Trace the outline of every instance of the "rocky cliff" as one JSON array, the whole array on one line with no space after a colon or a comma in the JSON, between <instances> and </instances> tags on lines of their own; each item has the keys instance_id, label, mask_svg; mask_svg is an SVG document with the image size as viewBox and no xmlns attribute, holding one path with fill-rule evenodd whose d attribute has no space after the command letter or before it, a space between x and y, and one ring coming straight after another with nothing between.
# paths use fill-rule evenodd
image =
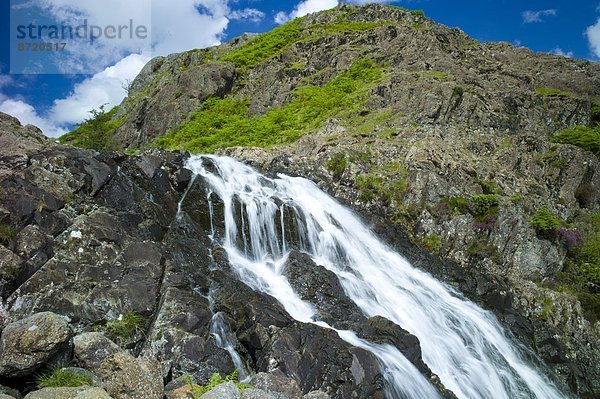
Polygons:
<instances>
[{"instance_id":1,"label":"rocky cliff","mask_svg":"<svg viewBox=\"0 0 600 399\"><path fill-rule=\"evenodd\" d=\"M371 221L375 230L419 266L455 286L467 296L491 310L527 346L535 350L555 375L581 397L594 398L600 393L599 303L600 175L597 147L568 145L554 138L557 132L579 125L592 129L600 119L600 65L539 53L503 43L477 43L459 30L444 27L415 12L375 5L364 7L343 7L299 19L261 36L245 35L221 46L152 59L131 86L128 98L118 107L62 139L77 145L134 152L157 144L170 149L227 153L270 173L282 172L308 177ZM146 151L135 157L48 144L30 127L23 128L4 117L3 133L6 167L0 174L5 212L3 283L7 322L48 310L69 318L72 332L106 331L111 322L132 314L142 317L144 326L118 343L135 355L157 357L167 363L157 370L168 381L190 373L204 383L212 371L230 372L233 366L206 333L213 311L205 298L212 282L228 281L226 262L215 272L208 242L201 241L208 224L206 209L186 209L192 220L176 221L177 205L191 178L183 166L184 153ZM296 324L272 299L234 287L234 293L218 295L218 309L227 312L241 348L257 370L268 371L273 351L295 351L293 343L332 350L330 354L302 365L319 371L313 376L286 363L287 376L295 375L303 393L319 388L338 398L353 389L351 366L357 358L368 380L361 398L380 395L380 374L372 359L321 330ZM204 194L201 188L193 187L188 198L197 206ZM55 352L38 364L24 366L26 374L50 361ZM332 384L331 359L341 362L334 370L341 382ZM284 333L271 334L269 325ZM189 248L205 248L200 254Z\"/></svg>"},{"instance_id":2,"label":"rocky cliff","mask_svg":"<svg viewBox=\"0 0 600 399\"><path fill-rule=\"evenodd\" d=\"M211 220L204 185L183 167L184 153L155 152L137 158L117 153L102 153L54 144L32 126L21 127L15 119L0 113L2 149L2 259L1 268L2 300L0 351L0 383L6 393L20 398L11 387L27 394L40 375L50 374L57 366L74 365L93 377L90 381L106 390L102 393L87 393L86 397L141 398L187 398L190 386L207 385L214 373L230 374L236 370L229 353L210 332L216 314L221 314L223 326L230 333L247 369L264 373L254 376L245 397L262 398L312 398L383 397L382 372L375 358L365 350L350 346L329 329L294 321L274 298L252 291L230 272L225 251L210 242ZM345 314L353 314L362 324L363 334L373 340L394 341L423 372L435 382L435 377L422 362L418 339L382 318L366 320L345 296L338 282L299 253L291 255L289 268L302 282L307 298L315 297L326 281L331 288L329 294L345 304ZM28 398L66 397L67 393L53 391L29 393Z\"/></svg>"}]
</instances>

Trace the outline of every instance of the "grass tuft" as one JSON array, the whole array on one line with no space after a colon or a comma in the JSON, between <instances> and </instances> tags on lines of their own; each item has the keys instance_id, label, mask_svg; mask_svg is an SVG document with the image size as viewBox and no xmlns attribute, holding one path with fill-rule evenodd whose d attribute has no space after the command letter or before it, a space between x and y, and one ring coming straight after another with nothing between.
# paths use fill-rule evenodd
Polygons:
<instances>
[{"instance_id":1,"label":"grass tuft","mask_svg":"<svg viewBox=\"0 0 600 399\"><path fill-rule=\"evenodd\" d=\"M66 368L60 367L42 375L37 378L37 384L39 388L52 387L54 388L59 387L68 387L91 386L93 385L93 381L89 376L77 373Z\"/></svg>"}]
</instances>

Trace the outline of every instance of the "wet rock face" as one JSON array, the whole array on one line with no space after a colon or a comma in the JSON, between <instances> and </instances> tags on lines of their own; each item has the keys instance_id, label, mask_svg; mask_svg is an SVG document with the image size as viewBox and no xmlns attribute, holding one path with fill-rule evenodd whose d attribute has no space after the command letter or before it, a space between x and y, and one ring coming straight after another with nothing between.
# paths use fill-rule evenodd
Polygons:
<instances>
[{"instance_id":1,"label":"wet rock face","mask_svg":"<svg viewBox=\"0 0 600 399\"><path fill-rule=\"evenodd\" d=\"M233 283L234 277L222 271L216 271L214 277L220 288L215 293L215 307L226 314L239 341L242 350L246 352L255 370L264 372L268 371L293 378L299 386L299 390L304 393L320 389L335 398L357 397L362 398L383 398L383 378L376 358L368 352L352 347L341 339L334 331L313 325L295 322L273 298L256 292L245 286ZM353 365L358 357L362 369L370 371L359 375L352 372ZM269 379L269 384L275 384L276 380Z\"/></svg>"}]
</instances>

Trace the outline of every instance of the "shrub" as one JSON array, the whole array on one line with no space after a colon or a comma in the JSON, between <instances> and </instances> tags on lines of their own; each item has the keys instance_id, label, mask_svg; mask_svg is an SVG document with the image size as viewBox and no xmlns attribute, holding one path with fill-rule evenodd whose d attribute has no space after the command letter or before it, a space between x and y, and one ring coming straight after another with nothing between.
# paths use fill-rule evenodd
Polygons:
<instances>
[{"instance_id":1,"label":"shrub","mask_svg":"<svg viewBox=\"0 0 600 399\"><path fill-rule=\"evenodd\" d=\"M600 294L600 214L593 214L588 219L588 225L586 233L583 237L580 247L580 259L578 273L581 282L593 293Z\"/></svg>"},{"instance_id":2,"label":"shrub","mask_svg":"<svg viewBox=\"0 0 600 399\"><path fill-rule=\"evenodd\" d=\"M593 214L580 217L578 223L582 230L570 230L570 234L574 235L573 239L574 243L569 250L563 271L556 275L559 282L558 290L568 292L576 296L581 304L586 318L593 324L600 319L600 214ZM563 231L560 227L557 232Z\"/></svg>"},{"instance_id":3,"label":"shrub","mask_svg":"<svg viewBox=\"0 0 600 399\"><path fill-rule=\"evenodd\" d=\"M532 227L539 233L547 233L555 230L560 227L560 222L550 211L545 205L535 213L532 218L530 222Z\"/></svg>"},{"instance_id":4,"label":"shrub","mask_svg":"<svg viewBox=\"0 0 600 399\"><path fill-rule=\"evenodd\" d=\"M360 200L366 202L379 200L383 200L388 203L395 202L397 205L401 203L403 196L407 189L407 183L406 179L407 173L406 169L401 165L397 163L390 163L374 167L371 173L361 175L356 178L355 183L359 196Z\"/></svg>"},{"instance_id":5,"label":"shrub","mask_svg":"<svg viewBox=\"0 0 600 399\"><path fill-rule=\"evenodd\" d=\"M475 178L473 183L479 184L484 194L502 194L503 190L497 186L495 182L492 180L487 180L483 179Z\"/></svg>"},{"instance_id":6,"label":"shrub","mask_svg":"<svg viewBox=\"0 0 600 399\"><path fill-rule=\"evenodd\" d=\"M104 104L97 109L90 111L91 117L81 123L76 125L76 129L66 134L59 138L60 143L67 143L79 147L92 149L100 151L105 150L112 150L116 148L115 144L112 140L115 130L123 123L122 119L118 120L114 120L116 113L118 107L115 107L106 113Z\"/></svg>"},{"instance_id":7,"label":"shrub","mask_svg":"<svg viewBox=\"0 0 600 399\"><path fill-rule=\"evenodd\" d=\"M92 379L87 375L77 373L67 368L59 367L46 374L41 375L37 379L37 384L39 388L52 387L75 387L89 385L89 386L93 385Z\"/></svg>"},{"instance_id":8,"label":"shrub","mask_svg":"<svg viewBox=\"0 0 600 399\"><path fill-rule=\"evenodd\" d=\"M423 10L418 10L408 9L404 7L390 5L389 7L393 8L397 8L416 16L425 16L425 14Z\"/></svg>"},{"instance_id":9,"label":"shrub","mask_svg":"<svg viewBox=\"0 0 600 399\"><path fill-rule=\"evenodd\" d=\"M558 143L575 145L593 153L598 157L600 157L600 124L593 128L578 125L558 132L552 139L552 142Z\"/></svg>"},{"instance_id":10,"label":"shrub","mask_svg":"<svg viewBox=\"0 0 600 399\"><path fill-rule=\"evenodd\" d=\"M347 165L347 158L345 153L342 152L334 154L326 163L325 166L328 171L332 173L333 177L337 180L341 177L345 170Z\"/></svg>"},{"instance_id":11,"label":"shrub","mask_svg":"<svg viewBox=\"0 0 600 399\"><path fill-rule=\"evenodd\" d=\"M494 194L483 194L479 195L476 195L471 198L472 206L472 211L474 216L487 216L491 213L496 210L500 202L498 195Z\"/></svg>"}]
</instances>

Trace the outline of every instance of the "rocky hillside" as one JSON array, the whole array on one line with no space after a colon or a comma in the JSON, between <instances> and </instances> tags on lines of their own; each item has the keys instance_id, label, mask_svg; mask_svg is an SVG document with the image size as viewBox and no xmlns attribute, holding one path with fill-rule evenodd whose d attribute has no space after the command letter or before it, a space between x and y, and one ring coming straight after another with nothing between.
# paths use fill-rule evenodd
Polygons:
<instances>
[{"instance_id":1,"label":"rocky hillside","mask_svg":"<svg viewBox=\"0 0 600 399\"><path fill-rule=\"evenodd\" d=\"M241 394L243 398L274 399L383 398L383 373L376 358L368 351L349 345L330 329L295 321L272 296L261 294L240 282L230 269L225 251L210 242L211 220L204 185L182 166L186 154L159 152L133 157L114 152L104 153L52 144L34 126L21 127L16 119L0 113L2 234L0 277L2 302L0 309L0 397L36 399L60 398L171 399L197 398L209 387L236 371L230 354L210 332L216 316L222 318L222 325L249 370L256 372ZM373 341L397 346L440 390L444 397L453 398L423 362L418 339L382 317L366 319L344 293L336 277L300 253L293 252L287 266L290 280L302 286L306 299L317 303L322 293L337 299L361 336ZM240 399L240 394L232 379L201 398ZM212 211L222 213L218 205Z\"/></svg>"},{"instance_id":2,"label":"rocky hillside","mask_svg":"<svg viewBox=\"0 0 600 399\"><path fill-rule=\"evenodd\" d=\"M6 197L5 248L16 272L3 280L10 321L48 310L69 317L75 333L102 329L128 311L145 318L144 334L134 335L122 345L137 354L174 352L171 369L161 371L167 382L191 371L200 359L218 369L224 364L184 351L215 345L205 338L210 309L188 287L204 289L225 276L208 270L209 258L186 252L185 240L198 240L193 233L206 228L206 214L193 212L191 226L173 227L176 205L190 178L182 167L183 153L148 152L143 149L159 145L168 149L227 153L270 173L281 172L308 177L371 221L375 230L419 266L459 288L464 294L489 309L527 346L533 348L557 377L582 398L596 398L600 393L600 137L600 65L533 52L504 43L478 43L459 30L438 25L418 12L377 5L363 7L345 6L299 19L260 36L246 35L218 47L156 58L147 65L130 87L128 98L116 109L100 113L61 140L79 146L143 154L135 158L115 153L98 153L29 141L28 157L16 149L9 159L16 168L0 172ZM244 303L244 293L220 298L241 303L221 305L231 312L239 305L251 313L231 315L232 328L259 370L267 371L270 351L282 349L266 331L271 323L293 334L304 334L273 302L274 314L253 317L254 307ZM297 378L303 392L321 388L334 396L347 388L331 388L327 366L310 364L320 370L317 379ZM378 374L369 362L370 380L362 397L375 397ZM352 351L342 342L328 343L331 336L313 344L336 349L330 353ZM40 244L20 243L19 237L39 237ZM265 317L264 329L244 321ZM19 128L19 137L35 135L31 128ZM98 282L101 278L119 283L109 287ZM142 251L134 244L153 242ZM101 272L90 265L107 265ZM178 317L168 309L179 309Z\"/></svg>"}]
</instances>

